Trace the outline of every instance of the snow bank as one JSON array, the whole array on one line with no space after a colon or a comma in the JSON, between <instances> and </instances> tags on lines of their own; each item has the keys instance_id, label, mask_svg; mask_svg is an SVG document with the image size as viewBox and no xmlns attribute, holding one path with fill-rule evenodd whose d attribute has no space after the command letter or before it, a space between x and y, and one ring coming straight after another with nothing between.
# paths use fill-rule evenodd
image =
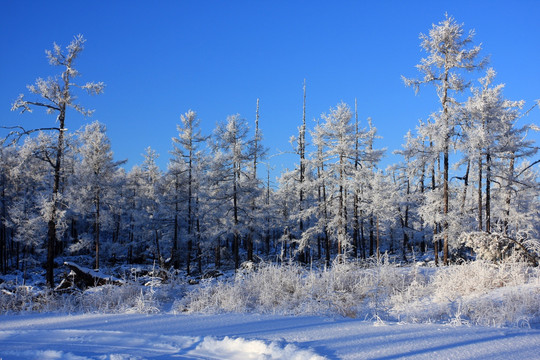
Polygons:
<instances>
[{"instance_id":1,"label":"snow bank","mask_svg":"<svg viewBox=\"0 0 540 360\"><path fill-rule=\"evenodd\" d=\"M206 359L227 359L234 360L267 359L310 360L323 360L326 358L318 355L309 350L302 350L291 344L284 345L273 342L267 343L260 340L248 340L241 338L234 339L227 337L221 340L211 337L207 337L193 350L188 352L187 355L197 356Z\"/></svg>"}]
</instances>

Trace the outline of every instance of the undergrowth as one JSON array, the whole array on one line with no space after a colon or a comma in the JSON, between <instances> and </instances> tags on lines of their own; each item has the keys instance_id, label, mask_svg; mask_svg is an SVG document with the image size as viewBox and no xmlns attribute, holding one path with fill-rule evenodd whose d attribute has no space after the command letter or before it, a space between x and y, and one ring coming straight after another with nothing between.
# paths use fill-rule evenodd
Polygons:
<instances>
[{"instance_id":1,"label":"undergrowth","mask_svg":"<svg viewBox=\"0 0 540 360\"><path fill-rule=\"evenodd\" d=\"M172 276L162 283L155 279L149 282L127 281L122 285L107 285L61 292L29 286L0 286L0 313L50 312L153 313L168 311L176 313L222 313L226 312L247 313L253 312L271 314L341 316L380 321L399 321L413 323L435 322L456 325L514 326L525 327L540 323L540 282L539 269L523 262L511 260L496 264L480 260L438 268L419 266L400 266L383 257L381 261L355 262L335 262L330 268L316 270L293 264L261 263L254 267L249 267L229 277L202 279L198 285L187 285L186 278Z\"/></svg>"}]
</instances>

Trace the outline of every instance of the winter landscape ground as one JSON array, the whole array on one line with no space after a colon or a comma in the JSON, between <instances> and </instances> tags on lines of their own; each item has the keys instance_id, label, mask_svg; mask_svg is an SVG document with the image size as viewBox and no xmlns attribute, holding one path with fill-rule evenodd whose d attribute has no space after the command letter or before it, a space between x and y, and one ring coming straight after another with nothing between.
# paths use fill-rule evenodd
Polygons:
<instances>
[{"instance_id":1,"label":"winter landscape ground","mask_svg":"<svg viewBox=\"0 0 540 360\"><path fill-rule=\"evenodd\" d=\"M14 359L239 359L441 359L540 359L540 330L457 326L432 324L375 323L363 320L306 316L291 317L271 315L184 315L162 314L158 315L118 314L54 315L31 315L4 316L0 324L0 357L5 360Z\"/></svg>"},{"instance_id":2,"label":"winter landscape ground","mask_svg":"<svg viewBox=\"0 0 540 360\"><path fill-rule=\"evenodd\" d=\"M225 273L217 278L204 279L180 275L146 272L139 268L130 273L139 275L116 280L116 285L108 284L80 290L73 285L62 292L40 288L37 282L32 285L15 285L21 279L14 276L2 276L0 299L0 359L344 359L540 359L540 283L537 269L519 261L496 264L480 261L438 268L423 263L406 266L393 263L386 257L376 263L336 263L329 269L310 269L294 264L263 264ZM126 266L107 271L126 274Z\"/></svg>"}]
</instances>

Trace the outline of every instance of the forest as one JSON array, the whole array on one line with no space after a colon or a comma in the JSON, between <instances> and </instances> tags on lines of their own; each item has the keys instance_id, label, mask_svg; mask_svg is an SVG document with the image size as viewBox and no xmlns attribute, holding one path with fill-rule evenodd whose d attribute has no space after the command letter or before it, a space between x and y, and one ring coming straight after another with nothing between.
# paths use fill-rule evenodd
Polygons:
<instances>
[{"instance_id":1,"label":"forest","mask_svg":"<svg viewBox=\"0 0 540 360\"><path fill-rule=\"evenodd\" d=\"M55 44L46 57L57 73L38 80L13 102L12 111L49 114L44 128L26 129L18 125L4 126L10 134L2 140L0 151L0 272L5 277L15 273L23 283L35 272L42 274L42 284L53 290L66 275L64 261L73 268L106 271L118 266L147 266L166 277L177 276L189 281L231 270L241 272L258 266L266 274L282 264L285 272L305 268L345 268L355 263L364 267L422 263L431 268L481 261L485 264L504 264L514 260L533 268L538 266L540 251L538 144L528 139L527 133L540 130L535 124L522 124L528 116L538 118L540 100L534 105L506 98L493 70L470 32L449 15L419 38L425 56L417 63L418 78L402 78L412 92L435 92L439 101L433 104L433 112L406 134L398 154L401 161L382 169L380 165L387 150L376 147L377 134L376 121L359 119L357 104L338 103L322 114L313 128L306 123L306 86L304 82L304 112L290 141L297 158L294 169L282 173L276 186L272 186L265 158L269 155L264 140L264 130L259 125L259 100L254 108L255 119L246 120L238 114L228 116L209 134L202 133L196 111L190 110L180 115L167 169L158 168L156 151L147 147L143 162L129 170L114 159L105 124L93 120L77 131L68 131L72 112L90 116L92 112L76 101L79 91L99 96L106 84L99 82L79 84L77 60L82 55L85 39L79 34L65 49Z\"/></svg>"}]
</instances>

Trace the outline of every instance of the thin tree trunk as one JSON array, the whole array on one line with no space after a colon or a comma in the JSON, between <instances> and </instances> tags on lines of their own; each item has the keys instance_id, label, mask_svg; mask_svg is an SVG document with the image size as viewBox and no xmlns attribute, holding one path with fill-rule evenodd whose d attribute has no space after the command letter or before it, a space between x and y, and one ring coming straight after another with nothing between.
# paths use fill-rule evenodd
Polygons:
<instances>
[{"instance_id":1,"label":"thin tree trunk","mask_svg":"<svg viewBox=\"0 0 540 360\"><path fill-rule=\"evenodd\" d=\"M379 223L379 219L377 216L376 227L376 248L377 260L381 259L380 258L380 244Z\"/></svg>"},{"instance_id":2,"label":"thin tree trunk","mask_svg":"<svg viewBox=\"0 0 540 360\"><path fill-rule=\"evenodd\" d=\"M0 224L0 271L3 275L7 273L7 260L6 247L7 233L5 224L3 219L6 219L6 200L5 185L6 177L3 171L1 175L2 183L2 210Z\"/></svg>"},{"instance_id":3,"label":"thin tree trunk","mask_svg":"<svg viewBox=\"0 0 540 360\"><path fill-rule=\"evenodd\" d=\"M302 211L303 211L304 195L305 169L305 142L306 120L306 82L304 78L303 95L303 112L302 125L299 136L300 170L300 180L299 203L300 217L299 226L300 238L304 231L304 225ZM301 262L305 262L304 255L304 251L303 248L299 256Z\"/></svg>"},{"instance_id":4,"label":"thin tree trunk","mask_svg":"<svg viewBox=\"0 0 540 360\"><path fill-rule=\"evenodd\" d=\"M374 248L375 244L374 233L374 220L373 213L371 213L370 216L369 221L370 225L369 238L369 255L370 257L374 255L375 250Z\"/></svg>"},{"instance_id":5,"label":"thin tree trunk","mask_svg":"<svg viewBox=\"0 0 540 360\"><path fill-rule=\"evenodd\" d=\"M95 230L94 228L95 234L95 268L97 271L100 267L99 259L100 249L100 198L99 191L95 198L96 204L95 225Z\"/></svg>"},{"instance_id":6,"label":"thin tree trunk","mask_svg":"<svg viewBox=\"0 0 540 360\"><path fill-rule=\"evenodd\" d=\"M477 197L478 201L478 229L479 231L483 231L483 203L482 182L483 175L482 173L483 165L482 158L483 157L479 156L478 165L478 191L477 189L478 195Z\"/></svg>"},{"instance_id":7,"label":"thin tree trunk","mask_svg":"<svg viewBox=\"0 0 540 360\"><path fill-rule=\"evenodd\" d=\"M491 156L489 148L486 157L486 203L485 207L486 215L486 232L489 233L491 232Z\"/></svg>"},{"instance_id":8,"label":"thin tree trunk","mask_svg":"<svg viewBox=\"0 0 540 360\"><path fill-rule=\"evenodd\" d=\"M507 183L507 190L505 202L506 209L505 210L505 217L503 229L505 235L508 236L508 231L510 215L510 207L512 195L512 190L511 186L514 175L515 157L513 152L510 159L509 170L509 171Z\"/></svg>"},{"instance_id":9,"label":"thin tree trunk","mask_svg":"<svg viewBox=\"0 0 540 360\"><path fill-rule=\"evenodd\" d=\"M464 214L468 188L468 184L470 169L470 165L471 163L470 158L467 162L467 166L465 175L463 178L464 182L464 186L462 198L461 210L462 214Z\"/></svg>"},{"instance_id":10,"label":"thin tree trunk","mask_svg":"<svg viewBox=\"0 0 540 360\"><path fill-rule=\"evenodd\" d=\"M434 252L434 256L435 266L438 266L439 260L439 250L437 237L438 231L438 226L436 222L434 222L433 227L433 236ZM433 161L432 168L432 177L431 183L432 187L432 191L435 191L436 187L436 182L435 165L435 161ZM430 147L432 147L432 145L430 142Z\"/></svg>"},{"instance_id":11,"label":"thin tree trunk","mask_svg":"<svg viewBox=\"0 0 540 360\"><path fill-rule=\"evenodd\" d=\"M192 165L192 143L190 142L188 170L188 218L187 241L186 268L187 275L191 275L191 260L193 244L193 240L192 236L193 230L193 225L192 202L192 186L193 182Z\"/></svg>"},{"instance_id":12,"label":"thin tree trunk","mask_svg":"<svg viewBox=\"0 0 540 360\"><path fill-rule=\"evenodd\" d=\"M50 288L54 288L54 269L55 249L57 238L57 228L56 230L57 213L59 205L59 200L58 202L60 184L61 170L61 163L63 154L65 123L65 118L66 104L61 104L60 111L58 118L60 130L58 136L58 140L56 152L56 157L54 165L54 179L52 197L52 207L50 217L48 221L47 242L46 282ZM65 78L66 89L70 80L66 79Z\"/></svg>"},{"instance_id":13,"label":"thin tree trunk","mask_svg":"<svg viewBox=\"0 0 540 360\"><path fill-rule=\"evenodd\" d=\"M235 269L238 269L240 264L239 253L239 244L240 246L239 237L238 226L239 222L238 215L238 201L237 186L237 182L239 178L239 164L234 163L234 170L233 193L233 212L234 228L235 226L234 233L234 238L233 249L235 265Z\"/></svg>"},{"instance_id":14,"label":"thin tree trunk","mask_svg":"<svg viewBox=\"0 0 540 360\"><path fill-rule=\"evenodd\" d=\"M445 129L444 149L443 162L443 195L444 223L444 228L443 261L444 265L448 265L448 234L449 226L447 217L449 212L449 146L451 133L448 106L448 93L449 85L448 80L449 70L449 66L445 57L445 70L443 84L443 96L441 101L443 108L443 113Z\"/></svg>"},{"instance_id":15,"label":"thin tree trunk","mask_svg":"<svg viewBox=\"0 0 540 360\"><path fill-rule=\"evenodd\" d=\"M157 229L154 230L155 236L156 255L156 256L159 262L159 264L162 269L166 267L165 266L163 258L160 250L159 233Z\"/></svg>"}]
</instances>

